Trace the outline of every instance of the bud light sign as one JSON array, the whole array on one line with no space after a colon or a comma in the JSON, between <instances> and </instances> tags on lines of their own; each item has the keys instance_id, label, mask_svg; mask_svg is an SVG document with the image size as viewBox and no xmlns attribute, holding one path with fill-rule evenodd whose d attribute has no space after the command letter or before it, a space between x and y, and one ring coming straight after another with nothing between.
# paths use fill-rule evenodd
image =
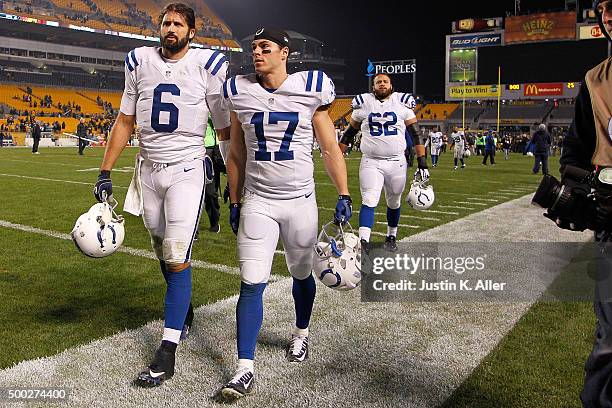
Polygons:
<instances>
[{"instance_id":1,"label":"bud light sign","mask_svg":"<svg viewBox=\"0 0 612 408\"><path fill-rule=\"evenodd\" d=\"M450 38L450 49L467 48L471 48L487 46L497 46L502 44L502 37L500 33L494 33L490 34L482 34L462 36L456 36Z\"/></svg>"}]
</instances>

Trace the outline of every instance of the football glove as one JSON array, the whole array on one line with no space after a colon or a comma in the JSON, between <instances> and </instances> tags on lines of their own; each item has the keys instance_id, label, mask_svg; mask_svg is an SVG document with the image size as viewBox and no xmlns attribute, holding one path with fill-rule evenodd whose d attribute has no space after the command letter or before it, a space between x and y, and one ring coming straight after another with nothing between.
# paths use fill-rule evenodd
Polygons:
<instances>
[{"instance_id":1,"label":"football glove","mask_svg":"<svg viewBox=\"0 0 612 408\"><path fill-rule=\"evenodd\" d=\"M418 167L415 172L414 179L416 181L420 181L425 182L429 181L429 177L430 177L428 169L427 162L425 156L422 156L417 158Z\"/></svg>"},{"instance_id":2,"label":"football glove","mask_svg":"<svg viewBox=\"0 0 612 408\"><path fill-rule=\"evenodd\" d=\"M229 205L230 212L229 223L235 235L237 235L239 226L240 219L240 215L241 203L233 203Z\"/></svg>"},{"instance_id":3,"label":"football glove","mask_svg":"<svg viewBox=\"0 0 612 408\"><path fill-rule=\"evenodd\" d=\"M111 201L113 192L112 189L112 182L110 178L110 170L101 170L96 183L93 190L94 195L97 201L100 202Z\"/></svg>"},{"instance_id":4,"label":"football glove","mask_svg":"<svg viewBox=\"0 0 612 408\"><path fill-rule=\"evenodd\" d=\"M228 202L230 198L230 194L229 183L226 183L226 185L223 194L223 199L224 203L226 203Z\"/></svg>"},{"instance_id":5,"label":"football glove","mask_svg":"<svg viewBox=\"0 0 612 408\"><path fill-rule=\"evenodd\" d=\"M347 223L350 219L352 215L352 201L350 195L339 195L337 204L335 210L334 218L334 222L336 225L343 224Z\"/></svg>"}]
</instances>

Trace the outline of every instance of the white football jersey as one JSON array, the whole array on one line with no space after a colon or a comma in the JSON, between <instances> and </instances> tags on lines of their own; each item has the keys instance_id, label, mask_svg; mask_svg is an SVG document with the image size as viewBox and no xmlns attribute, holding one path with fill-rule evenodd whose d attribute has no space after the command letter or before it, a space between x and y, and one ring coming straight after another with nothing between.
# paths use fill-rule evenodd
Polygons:
<instances>
[{"instance_id":1,"label":"white football jersey","mask_svg":"<svg viewBox=\"0 0 612 408\"><path fill-rule=\"evenodd\" d=\"M463 149L464 145L464 137L462 132L453 132L452 134L451 132L451 137L455 146L456 149Z\"/></svg>"},{"instance_id":2,"label":"white football jersey","mask_svg":"<svg viewBox=\"0 0 612 408\"><path fill-rule=\"evenodd\" d=\"M442 145L443 141L443 136L442 132L433 132L431 133L430 134L430 138L432 147L439 147Z\"/></svg>"},{"instance_id":3,"label":"white football jersey","mask_svg":"<svg viewBox=\"0 0 612 408\"><path fill-rule=\"evenodd\" d=\"M255 74L241 75L228 79L223 85L223 93L226 109L236 113L244 131L247 154L245 181L245 188L266 198L289 199L313 193L314 189L312 150L314 136L312 118L318 107L331 104L335 98L334 83L323 71L302 71L290 75L277 90L267 90L260 85Z\"/></svg>"},{"instance_id":4,"label":"white football jersey","mask_svg":"<svg viewBox=\"0 0 612 408\"><path fill-rule=\"evenodd\" d=\"M382 101L378 100L373 93L361 94L354 98L352 104L353 110L351 118L356 122L360 122L362 135L360 148L364 155L374 158L388 158L403 155L406 148L406 130L405 121L416 117L409 105L412 103L410 94L397 93L393 92L387 99Z\"/></svg>"},{"instance_id":5,"label":"white football jersey","mask_svg":"<svg viewBox=\"0 0 612 408\"><path fill-rule=\"evenodd\" d=\"M225 80L228 63L226 58L221 52L205 49L190 49L184 57L177 61L168 60L162 57L160 47L139 47L129 53L125 60L125 87L122 98L120 111L126 115L136 115L136 120L140 133L140 151L143 158L160 163L173 163L198 157L205 157L204 139L209 111L213 119L213 123L218 130L230 126L229 113L221 110L221 86Z\"/></svg>"}]
</instances>

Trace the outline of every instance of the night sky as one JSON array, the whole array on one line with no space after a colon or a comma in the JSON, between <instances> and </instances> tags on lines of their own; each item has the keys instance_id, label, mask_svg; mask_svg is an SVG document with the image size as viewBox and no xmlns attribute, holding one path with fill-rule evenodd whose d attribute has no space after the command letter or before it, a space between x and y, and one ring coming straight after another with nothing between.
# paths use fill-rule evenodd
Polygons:
<instances>
[{"instance_id":1,"label":"night sky","mask_svg":"<svg viewBox=\"0 0 612 408\"><path fill-rule=\"evenodd\" d=\"M367 80L365 73L367 59L379 60L417 58L417 89L419 94L435 99L441 99L444 92L444 58L445 36L451 33L451 22L464 18L501 17L514 12L514 0L488 1L415 2L411 1L372 2L340 0L336 1L310 0L206 0L207 4L231 27L236 38L241 39L263 26L277 27L298 32L315 37L324 42L328 50L325 54L346 59L345 85L347 93L358 93L367 91ZM565 3L561 0L521 0L521 12L533 11L563 10ZM512 61L521 57L520 46L503 47L504 58ZM564 57L562 61L547 61L553 71L562 77L565 66L572 67ZM569 80L580 80L575 72L570 70L566 74ZM581 7L590 6L593 2L580 0ZM606 56L594 55L594 60L602 59ZM588 52L600 54L600 49ZM393 5L402 4L402 9ZM510 77L507 82L515 82ZM552 54L551 59L558 58Z\"/></svg>"}]
</instances>

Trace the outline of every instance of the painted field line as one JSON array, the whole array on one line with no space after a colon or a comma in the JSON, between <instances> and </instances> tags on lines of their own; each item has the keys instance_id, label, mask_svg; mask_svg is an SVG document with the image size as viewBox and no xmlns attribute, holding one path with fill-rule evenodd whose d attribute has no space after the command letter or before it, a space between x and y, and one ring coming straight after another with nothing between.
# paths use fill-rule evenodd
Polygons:
<instances>
[{"instance_id":1,"label":"painted field line","mask_svg":"<svg viewBox=\"0 0 612 408\"><path fill-rule=\"evenodd\" d=\"M475 210L475 208L471 207L460 206L450 205L438 205L439 208L463 209L470 210Z\"/></svg>"},{"instance_id":2,"label":"painted field line","mask_svg":"<svg viewBox=\"0 0 612 408\"><path fill-rule=\"evenodd\" d=\"M459 179L439 178L435 178L435 176L430 179L432 183L434 183L439 180L441 181L462 182L466 182L466 180L464 179ZM501 184L505 183L500 181L486 180L478 180L473 182L476 184L484 183L497 184Z\"/></svg>"},{"instance_id":3,"label":"painted field line","mask_svg":"<svg viewBox=\"0 0 612 408\"><path fill-rule=\"evenodd\" d=\"M422 217L404 214L401 214L400 217L403 218L408 218L420 220L431 221L440 221L440 219L439 218L429 217ZM321 210L330 211L334 211L336 210L332 208L322 207L317 207ZM375 215L380 216L386 216L386 213L379 212L375 212ZM359 211L355 211L355 214L359 214Z\"/></svg>"},{"instance_id":4,"label":"painted field line","mask_svg":"<svg viewBox=\"0 0 612 408\"><path fill-rule=\"evenodd\" d=\"M467 197L467 199L471 200L482 201L495 202L495 203L500 201L497 199L491 199L476 197Z\"/></svg>"},{"instance_id":5,"label":"painted field line","mask_svg":"<svg viewBox=\"0 0 612 408\"><path fill-rule=\"evenodd\" d=\"M32 233L65 240L72 240L71 236L68 234L55 231L42 229L26 225L13 223L5 220L0 220L0 227L8 228L25 232ZM210 269L229 274L240 275L240 270L236 267L232 267L225 265L209 263L207 262L193 259L191 261L192 265L198 268ZM156 254L152 251L151 251L123 246L118 249L119 252L154 260L158 260ZM272 275L273 279L276 280L284 278L284 277L276 275Z\"/></svg>"},{"instance_id":6,"label":"painted field line","mask_svg":"<svg viewBox=\"0 0 612 408\"><path fill-rule=\"evenodd\" d=\"M412 225L402 224L398 224L398 227L407 228L417 229L421 228L420 226ZM376 224L383 225L387 226L386 225L388 224L385 222L383 222L379 221L381 222L376 222Z\"/></svg>"},{"instance_id":7,"label":"painted field line","mask_svg":"<svg viewBox=\"0 0 612 408\"><path fill-rule=\"evenodd\" d=\"M86 185L92 188L95 183L89 182L82 182L69 180L57 179L38 177L31 176L27 176L15 174L0 173L0 176L9 177L28 179L43 181L47 181L65 183L71 184ZM113 188L127 189L127 187L118 186L113 184Z\"/></svg>"},{"instance_id":8,"label":"painted field line","mask_svg":"<svg viewBox=\"0 0 612 408\"><path fill-rule=\"evenodd\" d=\"M474 205L481 206L485 206L490 205L485 203L480 203L472 201L455 201L455 203L461 204Z\"/></svg>"}]
</instances>

